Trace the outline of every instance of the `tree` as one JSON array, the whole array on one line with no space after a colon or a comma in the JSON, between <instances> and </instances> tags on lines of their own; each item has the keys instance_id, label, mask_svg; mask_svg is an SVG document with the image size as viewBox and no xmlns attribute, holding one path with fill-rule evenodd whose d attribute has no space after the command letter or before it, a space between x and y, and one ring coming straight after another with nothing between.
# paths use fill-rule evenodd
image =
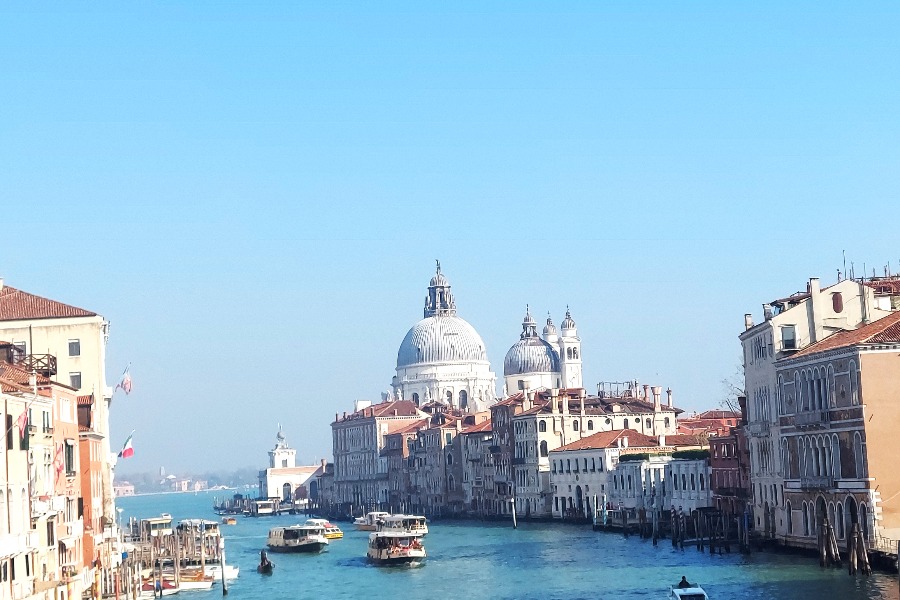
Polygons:
<instances>
[{"instance_id":1,"label":"tree","mask_svg":"<svg viewBox=\"0 0 900 600\"><path fill-rule=\"evenodd\" d=\"M733 372L728 376L723 378L721 382L723 390L720 405L723 408L741 414L741 409L738 400L739 397L746 397L743 360L739 360Z\"/></svg>"}]
</instances>

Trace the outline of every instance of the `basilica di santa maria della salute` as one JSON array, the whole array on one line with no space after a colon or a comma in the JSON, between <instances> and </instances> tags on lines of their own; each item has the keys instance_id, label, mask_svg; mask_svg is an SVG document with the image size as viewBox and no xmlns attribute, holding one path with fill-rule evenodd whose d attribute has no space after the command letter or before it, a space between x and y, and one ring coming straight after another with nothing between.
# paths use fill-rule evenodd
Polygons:
<instances>
[{"instance_id":1,"label":"basilica di santa maria della salute","mask_svg":"<svg viewBox=\"0 0 900 600\"><path fill-rule=\"evenodd\" d=\"M396 373L392 381L392 395L398 399L412 400L419 407L436 401L470 413L483 411L496 401L496 376L492 370L482 338L471 324L457 315L456 303L448 279L444 276L438 261L436 272L429 282L423 318L412 326L398 349ZM536 323L527 307L520 338L507 352L504 362L504 396L524 389L551 388L582 388L581 344L574 322L568 310L559 333L549 316L541 336L537 334Z\"/></svg>"}]
</instances>

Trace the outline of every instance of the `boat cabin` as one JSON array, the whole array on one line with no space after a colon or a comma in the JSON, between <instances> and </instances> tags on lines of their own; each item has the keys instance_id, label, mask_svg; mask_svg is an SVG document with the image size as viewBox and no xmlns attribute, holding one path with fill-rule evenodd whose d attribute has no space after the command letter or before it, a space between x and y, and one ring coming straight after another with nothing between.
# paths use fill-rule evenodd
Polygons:
<instances>
[{"instance_id":1,"label":"boat cabin","mask_svg":"<svg viewBox=\"0 0 900 600\"><path fill-rule=\"evenodd\" d=\"M173 520L171 514L163 513L161 516L141 519L140 524L140 531L142 539L147 539L171 535L173 534L172 522Z\"/></svg>"}]
</instances>

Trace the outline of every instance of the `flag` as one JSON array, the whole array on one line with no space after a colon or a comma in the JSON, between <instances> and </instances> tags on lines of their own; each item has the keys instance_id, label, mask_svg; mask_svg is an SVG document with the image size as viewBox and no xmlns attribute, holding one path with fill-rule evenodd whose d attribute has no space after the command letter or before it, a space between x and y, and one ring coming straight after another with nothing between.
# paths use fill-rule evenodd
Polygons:
<instances>
[{"instance_id":1,"label":"flag","mask_svg":"<svg viewBox=\"0 0 900 600\"><path fill-rule=\"evenodd\" d=\"M29 417L28 412L29 412L27 407L23 412L17 420L17 422L20 432L20 436L24 439L26 432L26 428L28 424Z\"/></svg>"},{"instance_id":2,"label":"flag","mask_svg":"<svg viewBox=\"0 0 900 600\"><path fill-rule=\"evenodd\" d=\"M119 382L115 387L114 392L121 388L125 391L126 395L130 394L132 387L132 379L130 373L130 364L126 368Z\"/></svg>"},{"instance_id":3,"label":"flag","mask_svg":"<svg viewBox=\"0 0 900 600\"><path fill-rule=\"evenodd\" d=\"M134 431L133 430L127 439L122 449L118 454L118 457L123 458L128 458L133 456L134 452L132 444L132 440Z\"/></svg>"},{"instance_id":4,"label":"flag","mask_svg":"<svg viewBox=\"0 0 900 600\"><path fill-rule=\"evenodd\" d=\"M54 463L56 470L58 480L64 468L63 451L63 445L64 444L60 443L57 448L56 454L54 459Z\"/></svg>"}]
</instances>

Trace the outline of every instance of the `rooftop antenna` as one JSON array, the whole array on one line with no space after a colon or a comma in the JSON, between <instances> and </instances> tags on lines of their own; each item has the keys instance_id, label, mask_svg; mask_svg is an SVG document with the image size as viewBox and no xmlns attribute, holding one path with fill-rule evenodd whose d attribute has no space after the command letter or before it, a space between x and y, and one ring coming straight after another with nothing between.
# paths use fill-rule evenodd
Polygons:
<instances>
[{"instance_id":1,"label":"rooftop antenna","mask_svg":"<svg viewBox=\"0 0 900 600\"><path fill-rule=\"evenodd\" d=\"M842 249L843 261L843 267L844 275L846 278L847 272L846 255L846 251Z\"/></svg>"}]
</instances>

